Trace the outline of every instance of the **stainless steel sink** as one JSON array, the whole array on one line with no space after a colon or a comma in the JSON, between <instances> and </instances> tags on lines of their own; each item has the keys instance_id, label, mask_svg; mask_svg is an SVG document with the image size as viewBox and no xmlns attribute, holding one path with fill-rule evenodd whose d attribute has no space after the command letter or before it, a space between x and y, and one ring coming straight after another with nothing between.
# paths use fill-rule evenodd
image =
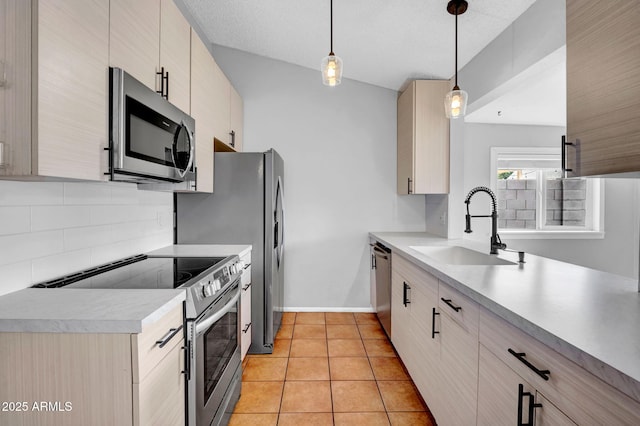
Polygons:
<instances>
[{"instance_id":1,"label":"stainless steel sink","mask_svg":"<svg viewBox=\"0 0 640 426\"><path fill-rule=\"evenodd\" d=\"M452 265L516 265L516 263L505 260L493 255L486 254L473 250L458 246L447 246L443 247L433 246L410 246L410 248L419 252L441 263Z\"/></svg>"}]
</instances>

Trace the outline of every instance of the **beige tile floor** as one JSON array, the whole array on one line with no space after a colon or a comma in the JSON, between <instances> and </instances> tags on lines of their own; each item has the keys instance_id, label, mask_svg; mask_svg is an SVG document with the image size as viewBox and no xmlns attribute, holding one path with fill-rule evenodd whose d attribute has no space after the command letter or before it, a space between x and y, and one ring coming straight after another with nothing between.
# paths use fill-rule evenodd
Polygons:
<instances>
[{"instance_id":1,"label":"beige tile floor","mask_svg":"<svg viewBox=\"0 0 640 426\"><path fill-rule=\"evenodd\" d=\"M371 426L384 425L431 426L435 424L428 410L374 314L364 313L284 313L281 328L276 337L273 353L268 355L248 355L243 362L242 395L231 418L230 425L298 425L321 426L328 425Z\"/></svg>"}]
</instances>

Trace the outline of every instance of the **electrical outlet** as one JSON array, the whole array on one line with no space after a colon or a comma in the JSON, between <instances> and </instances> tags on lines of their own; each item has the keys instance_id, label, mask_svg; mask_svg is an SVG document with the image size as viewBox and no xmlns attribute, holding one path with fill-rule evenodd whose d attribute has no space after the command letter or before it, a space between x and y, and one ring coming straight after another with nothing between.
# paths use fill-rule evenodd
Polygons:
<instances>
[{"instance_id":1,"label":"electrical outlet","mask_svg":"<svg viewBox=\"0 0 640 426\"><path fill-rule=\"evenodd\" d=\"M446 225L447 221L447 216L446 212L444 213L442 213L440 217L440 224L442 225Z\"/></svg>"}]
</instances>

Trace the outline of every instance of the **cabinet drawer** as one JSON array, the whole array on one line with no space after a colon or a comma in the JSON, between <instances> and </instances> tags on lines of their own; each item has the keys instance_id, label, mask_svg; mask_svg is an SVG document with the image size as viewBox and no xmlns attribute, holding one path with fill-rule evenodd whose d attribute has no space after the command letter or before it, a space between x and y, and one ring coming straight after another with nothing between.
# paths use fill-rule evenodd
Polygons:
<instances>
[{"instance_id":1,"label":"cabinet drawer","mask_svg":"<svg viewBox=\"0 0 640 426\"><path fill-rule=\"evenodd\" d=\"M245 265L241 279L241 283L244 287L252 282L251 277L251 267L250 263Z\"/></svg>"},{"instance_id":2,"label":"cabinet drawer","mask_svg":"<svg viewBox=\"0 0 640 426\"><path fill-rule=\"evenodd\" d=\"M174 337L170 339L166 345L161 348L156 342L166 338L171 329L177 329L182 326L183 318L183 305L180 303L156 322L143 326L142 333L131 335L132 351L132 359L133 383L140 383L155 366L177 345L182 341L183 335L183 330L178 331Z\"/></svg>"},{"instance_id":3,"label":"cabinet drawer","mask_svg":"<svg viewBox=\"0 0 640 426\"><path fill-rule=\"evenodd\" d=\"M422 269L400 256L395 254L392 251L392 270L398 273L413 286L420 287L424 292L428 291L437 294L438 290L438 282L437 278L426 271Z\"/></svg>"},{"instance_id":4,"label":"cabinet drawer","mask_svg":"<svg viewBox=\"0 0 640 426\"><path fill-rule=\"evenodd\" d=\"M440 283L438 295L438 304L440 313L447 315L466 331L477 336L478 330L478 325L479 307L477 303L446 284Z\"/></svg>"},{"instance_id":5,"label":"cabinet drawer","mask_svg":"<svg viewBox=\"0 0 640 426\"><path fill-rule=\"evenodd\" d=\"M619 425L640 424L640 403L607 384L555 351L489 312L483 309L480 315L480 342L517 373L526 380L563 412L578 424L594 424ZM532 369L549 370L548 381L544 379ZM510 349L517 354L526 354L519 357L533 366L529 367L508 350Z\"/></svg>"}]
</instances>

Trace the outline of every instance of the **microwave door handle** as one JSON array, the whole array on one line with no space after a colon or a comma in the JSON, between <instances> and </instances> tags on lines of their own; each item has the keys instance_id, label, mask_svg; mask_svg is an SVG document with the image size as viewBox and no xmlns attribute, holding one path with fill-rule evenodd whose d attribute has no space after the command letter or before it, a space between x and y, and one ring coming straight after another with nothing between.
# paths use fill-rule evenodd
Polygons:
<instances>
[{"instance_id":1,"label":"microwave door handle","mask_svg":"<svg viewBox=\"0 0 640 426\"><path fill-rule=\"evenodd\" d=\"M181 170L177 167L175 156L175 151L172 146L172 157L174 165L175 166L180 177L183 178L191 168L193 164L194 154L194 148L193 139L191 135L191 132L189 128L186 123L182 119L180 127L185 129L188 137L190 150L189 151L189 159L187 165L183 171L179 171Z\"/></svg>"}]
</instances>

